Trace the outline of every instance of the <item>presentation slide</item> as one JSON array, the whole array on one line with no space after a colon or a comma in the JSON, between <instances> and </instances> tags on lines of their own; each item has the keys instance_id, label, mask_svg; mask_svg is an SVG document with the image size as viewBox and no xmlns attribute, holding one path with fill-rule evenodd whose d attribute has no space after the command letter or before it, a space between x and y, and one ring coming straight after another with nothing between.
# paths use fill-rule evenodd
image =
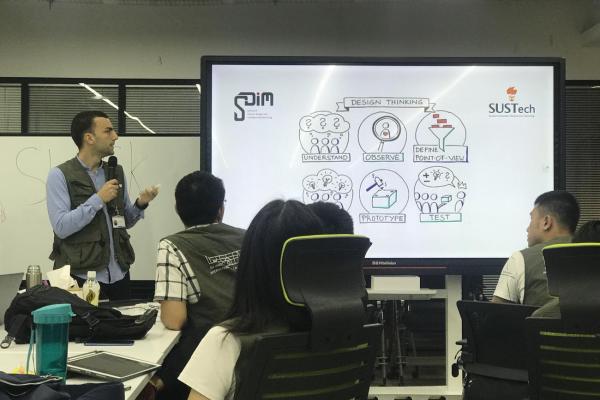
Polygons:
<instances>
[{"instance_id":1,"label":"presentation slide","mask_svg":"<svg viewBox=\"0 0 600 400\"><path fill-rule=\"evenodd\" d=\"M210 143L205 148L212 172L224 180L227 193L225 222L245 228L264 203L277 198L294 199L307 203L322 201L335 203L352 214L356 233L368 236L373 244L366 257L377 259L476 259L507 258L513 251L526 247L526 229L535 197L555 187L555 140L556 64L538 65L527 64L477 63L461 65L416 65L275 63L209 62L204 62L209 69L202 89L207 99L204 129Z\"/></svg>"}]
</instances>

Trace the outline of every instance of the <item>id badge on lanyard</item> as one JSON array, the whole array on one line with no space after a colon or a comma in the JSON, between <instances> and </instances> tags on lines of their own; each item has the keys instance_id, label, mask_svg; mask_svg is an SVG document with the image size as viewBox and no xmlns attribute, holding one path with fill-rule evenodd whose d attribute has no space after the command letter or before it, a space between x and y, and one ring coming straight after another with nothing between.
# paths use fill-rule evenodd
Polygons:
<instances>
[{"instance_id":1,"label":"id badge on lanyard","mask_svg":"<svg viewBox=\"0 0 600 400\"><path fill-rule=\"evenodd\" d=\"M125 217L121 215L116 215L112 216L112 224L113 228L126 228L125 221Z\"/></svg>"}]
</instances>

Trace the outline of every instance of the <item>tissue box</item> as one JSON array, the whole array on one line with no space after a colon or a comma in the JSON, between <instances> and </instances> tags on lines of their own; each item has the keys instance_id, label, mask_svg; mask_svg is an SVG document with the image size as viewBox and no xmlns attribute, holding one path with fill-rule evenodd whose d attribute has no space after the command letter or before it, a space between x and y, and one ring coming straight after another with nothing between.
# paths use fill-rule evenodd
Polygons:
<instances>
[{"instance_id":1,"label":"tissue box","mask_svg":"<svg viewBox=\"0 0 600 400\"><path fill-rule=\"evenodd\" d=\"M397 201L397 193L396 189L388 190L383 189L378 191L373 195L372 200L372 208L379 208L388 209L394 205Z\"/></svg>"},{"instance_id":2,"label":"tissue box","mask_svg":"<svg viewBox=\"0 0 600 400\"><path fill-rule=\"evenodd\" d=\"M420 276L371 276L371 289L376 290L420 290Z\"/></svg>"}]
</instances>

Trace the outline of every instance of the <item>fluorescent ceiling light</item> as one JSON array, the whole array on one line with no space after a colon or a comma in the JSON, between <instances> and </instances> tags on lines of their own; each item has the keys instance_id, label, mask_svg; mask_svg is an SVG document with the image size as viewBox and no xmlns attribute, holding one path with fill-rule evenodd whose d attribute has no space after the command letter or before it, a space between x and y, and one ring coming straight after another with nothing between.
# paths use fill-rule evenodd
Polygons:
<instances>
[{"instance_id":1,"label":"fluorescent ceiling light","mask_svg":"<svg viewBox=\"0 0 600 400\"><path fill-rule=\"evenodd\" d=\"M94 94L94 99L98 100L102 100L108 104L112 107L117 110L119 109L117 105L97 91L90 86L84 83L79 83L79 85L85 88L93 94ZM124 114L131 119L139 123L144 129L153 134L157 134L153 130L146 126L139 118L132 115L126 111L124 111ZM199 89L199 85L198 86Z\"/></svg>"}]
</instances>

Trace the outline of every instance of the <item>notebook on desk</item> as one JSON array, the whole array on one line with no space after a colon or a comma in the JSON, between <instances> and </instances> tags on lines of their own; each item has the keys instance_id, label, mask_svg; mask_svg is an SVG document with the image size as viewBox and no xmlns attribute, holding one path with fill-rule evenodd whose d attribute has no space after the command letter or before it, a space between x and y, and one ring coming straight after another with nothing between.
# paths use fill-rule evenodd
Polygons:
<instances>
[{"instance_id":1,"label":"notebook on desk","mask_svg":"<svg viewBox=\"0 0 600 400\"><path fill-rule=\"evenodd\" d=\"M4 274L0 275L0 325L3 325L4 321L4 316L6 311L10 305L12 301L16 295L21 283L23 279L23 273L14 273L10 274Z\"/></svg>"}]
</instances>

